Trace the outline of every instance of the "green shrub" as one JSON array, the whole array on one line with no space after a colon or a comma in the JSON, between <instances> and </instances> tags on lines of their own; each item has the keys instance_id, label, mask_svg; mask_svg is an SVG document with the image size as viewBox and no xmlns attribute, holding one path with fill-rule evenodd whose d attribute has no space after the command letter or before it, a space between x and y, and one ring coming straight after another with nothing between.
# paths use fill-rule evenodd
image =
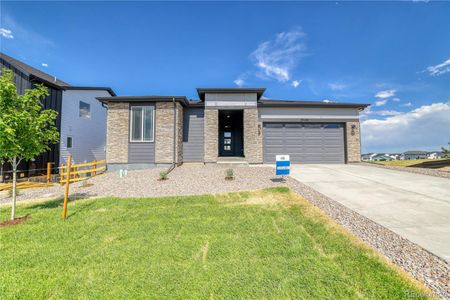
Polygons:
<instances>
[{"instance_id":1,"label":"green shrub","mask_svg":"<svg viewBox=\"0 0 450 300\"><path fill-rule=\"evenodd\" d=\"M161 171L159 174L159 180L167 180L168 178L168 172L166 171Z\"/></svg>"},{"instance_id":2,"label":"green shrub","mask_svg":"<svg viewBox=\"0 0 450 300\"><path fill-rule=\"evenodd\" d=\"M225 179L228 180L233 180L234 178L234 173L233 169L227 169L225 173Z\"/></svg>"}]
</instances>

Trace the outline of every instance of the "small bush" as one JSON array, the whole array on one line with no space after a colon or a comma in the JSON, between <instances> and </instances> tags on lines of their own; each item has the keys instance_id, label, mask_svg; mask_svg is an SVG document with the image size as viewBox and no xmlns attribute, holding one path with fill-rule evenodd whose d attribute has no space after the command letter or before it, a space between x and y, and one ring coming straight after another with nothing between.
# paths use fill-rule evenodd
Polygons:
<instances>
[{"instance_id":1,"label":"small bush","mask_svg":"<svg viewBox=\"0 0 450 300\"><path fill-rule=\"evenodd\" d=\"M8 189L8 197L11 198L13 197L13 190L12 187L9 191ZM16 196L19 196L20 195L20 191L17 187L16 189Z\"/></svg>"},{"instance_id":2,"label":"small bush","mask_svg":"<svg viewBox=\"0 0 450 300\"><path fill-rule=\"evenodd\" d=\"M234 173L233 169L227 169L225 173L225 179L228 180L233 180L234 178Z\"/></svg>"},{"instance_id":3,"label":"small bush","mask_svg":"<svg viewBox=\"0 0 450 300\"><path fill-rule=\"evenodd\" d=\"M167 180L168 178L168 172L166 171L161 171L159 174L159 180Z\"/></svg>"}]
</instances>

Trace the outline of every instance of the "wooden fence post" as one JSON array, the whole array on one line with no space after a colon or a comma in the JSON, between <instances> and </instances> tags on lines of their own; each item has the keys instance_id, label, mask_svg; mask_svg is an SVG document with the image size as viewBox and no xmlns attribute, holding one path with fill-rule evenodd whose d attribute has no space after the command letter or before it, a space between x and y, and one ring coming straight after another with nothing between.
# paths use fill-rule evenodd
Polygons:
<instances>
[{"instance_id":1,"label":"wooden fence post","mask_svg":"<svg viewBox=\"0 0 450 300\"><path fill-rule=\"evenodd\" d=\"M47 183L50 183L51 181L51 164L49 161L47 164Z\"/></svg>"},{"instance_id":2,"label":"wooden fence post","mask_svg":"<svg viewBox=\"0 0 450 300\"><path fill-rule=\"evenodd\" d=\"M70 175L71 171L71 162L72 158L69 154L68 161L66 177L65 188L64 201L63 210L63 214L62 216L64 220L66 219L67 211L67 205L69 194Z\"/></svg>"},{"instance_id":3,"label":"wooden fence post","mask_svg":"<svg viewBox=\"0 0 450 300\"><path fill-rule=\"evenodd\" d=\"M93 176L96 176L96 171L95 170L97 167L97 162L95 159L93 162L93 167L94 171L93 172Z\"/></svg>"}]
</instances>

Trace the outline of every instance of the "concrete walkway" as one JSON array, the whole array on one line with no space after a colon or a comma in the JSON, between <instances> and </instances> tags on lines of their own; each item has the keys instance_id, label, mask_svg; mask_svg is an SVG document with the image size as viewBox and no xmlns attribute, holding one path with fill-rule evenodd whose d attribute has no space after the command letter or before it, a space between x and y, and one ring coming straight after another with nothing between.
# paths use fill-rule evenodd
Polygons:
<instances>
[{"instance_id":1,"label":"concrete walkway","mask_svg":"<svg viewBox=\"0 0 450 300\"><path fill-rule=\"evenodd\" d=\"M354 164L347 165L292 165L291 176L327 196L378 223L424 248L445 260L450 261L450 180L436 177Z\"/></svg>"}]
</instances>

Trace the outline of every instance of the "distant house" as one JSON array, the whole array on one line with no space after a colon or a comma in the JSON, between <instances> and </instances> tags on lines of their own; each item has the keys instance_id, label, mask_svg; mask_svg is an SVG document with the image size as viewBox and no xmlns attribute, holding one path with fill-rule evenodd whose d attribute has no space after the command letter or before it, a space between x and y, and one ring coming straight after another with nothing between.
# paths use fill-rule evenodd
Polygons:
<instances>
[{"instance_id":1,"label":"distant house","mask_svg":"<svg viewBox=\"0 0 450 300\"><path fill-rule=\"evenodd\" d=\"M377 154L372 157L372 161L391 161L395 159L393 158L387 154Z\"/></svg>"},{"instance_id":2,"label":"distant house","mask_svg":"<svg viewBox=\"0 0 450 300\"><path fill-rule=\"evenodd\" d=\"M55 124L60 134L60 142L50 146L50 150L42 154L31 161L21 163L19 169L31 175L41 173L41 171L32 171L38 169L45 169L47 162L53 162L55 167L62 163L67 163L67 157L70 153L77 164L86 161L105 159L106 151L105 147L106 141L106 121L107 111L106 107L97 101L96 97L115 96L113 89L106 87L89 87L73 86L53 76L32 67L5 54L0 53L0 73L3 68L11 69L15 75L14 80L18 91L21 95L28 89L32 89L38 84L42 84L49 89L49 95L43 101L43 109L52 109L58 112ZM10 170L9 164L4 164L3 172Z\"/></svg>"},{"instance_id":3,"label":"distant house","mask_svg":"<svg viewBox=\"0 0 450 300\"><path fill-rule=\"evenodd\" d=\"M366 153L368 154L364 154L361 156L361 160L364 161L372 161L372 157L378 154L376 153Z\"/></svg>"},{"instance_id":4,"label":"distant house","mask_svg":"<svg viewBox=\"0 0 450 300\"><path fill-rule=\"evenodd\" d=\"M425 151L407 151L403 153L402 154L400 159L405 160L423 159L427 159L428 157L428 153Z\"/></svg>"},{"instance_id":5,"label":"distant house","mask_svg":"<svg viewBox=\"0 0 450 300\"><path fill-rule=\"evenodd\" d=\"M438 159L443 158L443 153L441 152L428 152L427 155L428 157L426 158L431 159Z\"/></svg>"}]
</instances>

